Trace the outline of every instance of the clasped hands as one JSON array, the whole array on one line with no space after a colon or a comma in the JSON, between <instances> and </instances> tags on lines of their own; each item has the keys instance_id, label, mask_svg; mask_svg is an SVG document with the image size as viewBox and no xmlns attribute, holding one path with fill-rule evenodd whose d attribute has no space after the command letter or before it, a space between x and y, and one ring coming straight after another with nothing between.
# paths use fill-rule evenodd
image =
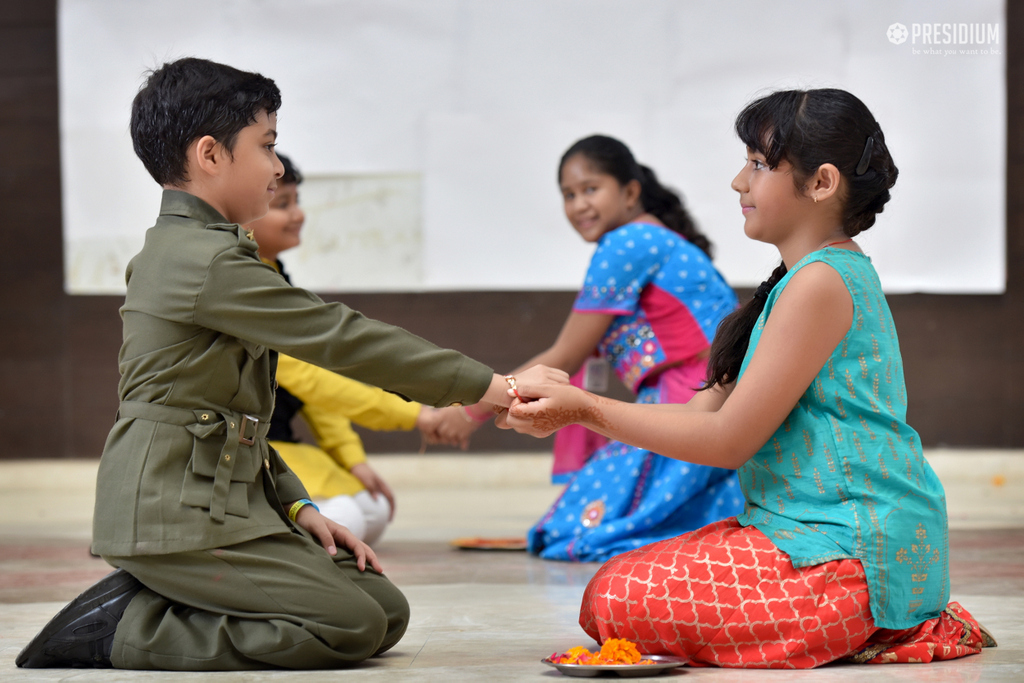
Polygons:
<instances>
[{"instance_id":1,"label":"clasped hands","mask_svg":"<svg viewBox=\"0 0 1024 683\"><path fill-rule=\"evenodd\" d=\"M569 384L569 375L563 371L541 365L537 365L515 375L517 397L510 386L502 387L510 402L505 405L482 402L470 407L452 407L440 409L425 409L421 414L429 423L428 430L421 428L426 442L458 446L465 450L468 446L470 437L492 414L496 414L495 423L499 428L511 429L537 437L547 436L566 424L565 420L573 417L573 406L586 400L590 396Z\"/></svg>"}]
</instances>

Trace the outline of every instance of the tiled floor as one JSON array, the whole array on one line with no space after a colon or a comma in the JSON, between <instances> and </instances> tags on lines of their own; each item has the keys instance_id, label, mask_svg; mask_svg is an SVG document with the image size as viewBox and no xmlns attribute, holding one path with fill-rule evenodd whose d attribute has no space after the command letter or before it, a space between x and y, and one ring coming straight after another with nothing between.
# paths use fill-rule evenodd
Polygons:
<instances>
[{"instance_id":1,"label":"tiled floor","mask_svg":"<svg viewBox=\"0 0 1024 683\"><path fill-rule=\"evenodd\" d=\"M546 654L590 642L575 623L583 587L598 566L545 562L518 552L475 552L452 549L446 540L465 534L502 535L521 532L558 492L544 482L545 457L510 456L396 457L378 458L378 467L398 492L398 518L377 550L389 576L406 593L412 607L412 623L403 641L387 655L353 670L294 673L281 671L198 674L16 669L12 663L18 651L60 606L109 570L106 564L87 553L95 463L0 463L0 614L0 681L59 681L212 680L219 681L320 680L477 681L557 680L562 676L539 662ZM946 454L933 454L932 461L947 484L955 529L950 533L952 594L999 638L1000 647L963 660L937 664L876 667L841 665L805 672L780 672L686 669L661 679L707 677L721 682L774 680L827 681L879 680L912 681L1024 681L1024 522L1019 509L1024 489L1024 454Z\"/></svg>"}]
</instances>

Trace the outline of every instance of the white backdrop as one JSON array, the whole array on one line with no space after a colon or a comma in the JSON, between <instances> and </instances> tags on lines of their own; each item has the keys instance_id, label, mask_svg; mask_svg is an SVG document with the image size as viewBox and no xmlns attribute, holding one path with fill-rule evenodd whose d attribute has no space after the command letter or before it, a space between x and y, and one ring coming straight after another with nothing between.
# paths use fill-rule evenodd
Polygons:
<instances>
[{"instance_id":1,"label":"white backdrop","mask_svg":"<svg viewBox=\"0 0 1024 683\"><path fill-rule=\"evenodd\" d=\"M573 140L598 131L621 138L669 184L682 190L693 214L717 246L717 263L734 286L758 283L778 260L774 249L744 239L737 195L728 187L745 153L732 131L733 117L752 97L778 87L844 87L865 101L879 120L901 173L891 204L863 240L889 292L997 293L1005 289L1005 17L1000 0L962 0L958 2L691 0L60 0L59 7L60 110L66 287L71 294L123 292L123 269L156 216L160 191L133 155L128 130L129 106L148 69L182 56L200 56L273 77L283 91L279 145L310 178L310 197L353 196L360 204L347 214L313 202L305 246L285 256L299 284L325 291L576 289L591 251L565 222L555 180L558 157ZM926 44L920 34L894 45L886 30L897 21L913 31L934 23L995 25L999 40L980 45ZM373 211L386 196L390 212ZM361 239L341 239L353 230L362 230Z\"/></svg>"}]
</instances>

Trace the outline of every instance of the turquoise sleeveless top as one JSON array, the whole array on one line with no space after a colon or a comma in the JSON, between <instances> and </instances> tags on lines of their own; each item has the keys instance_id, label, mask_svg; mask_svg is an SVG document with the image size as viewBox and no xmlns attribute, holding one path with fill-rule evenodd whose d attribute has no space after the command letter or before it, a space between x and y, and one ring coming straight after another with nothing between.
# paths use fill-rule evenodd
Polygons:
<instances>
[{"instance_id":1,"label":"turquoise sleeveless top","mask_svg":"<svg viewBox=\"0 0 1024 683\"><path fill-rule=\"evenodd\" d=\"M738 522L758 528L800 568L846 558L860 560L866 575L875 626L891 629L909 628L938 615L949 600L947 521L944 488L923 456L918 434L906 422L906 395L902 362L893 320L870 259L861 253L840 249L821 249L802 258L773 289L751 335L749 347L738 378L740 383L775 303L794 274L809 263L824 262L841 274L854 305L852 326L775 435L738 471L747 506Z\"/></svg>"}]
</instances>

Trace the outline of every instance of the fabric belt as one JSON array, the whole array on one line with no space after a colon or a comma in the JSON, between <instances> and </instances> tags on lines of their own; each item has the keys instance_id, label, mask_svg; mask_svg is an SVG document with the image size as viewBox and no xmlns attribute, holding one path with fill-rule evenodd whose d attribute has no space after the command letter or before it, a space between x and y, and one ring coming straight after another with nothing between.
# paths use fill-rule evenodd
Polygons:
<instances>
[{"instance_id":1,"label":"fabric belt","mask_svg":"<svg viewBox=\"0 0 1024 683\"><path fill-rule=\"evenodd\" d=\"M210 506L210 517L219 523L224 521L228 496L239 445L253 446L258 438L266 438L270 423L248 415L227 410L199 409L192 410L159 404L135 401L124 401L119 404L118 418L140 419L185 427L198 438L207 438L224 430L226 434L225 442L217 461Z\"/></svg>"}]
</instances>

